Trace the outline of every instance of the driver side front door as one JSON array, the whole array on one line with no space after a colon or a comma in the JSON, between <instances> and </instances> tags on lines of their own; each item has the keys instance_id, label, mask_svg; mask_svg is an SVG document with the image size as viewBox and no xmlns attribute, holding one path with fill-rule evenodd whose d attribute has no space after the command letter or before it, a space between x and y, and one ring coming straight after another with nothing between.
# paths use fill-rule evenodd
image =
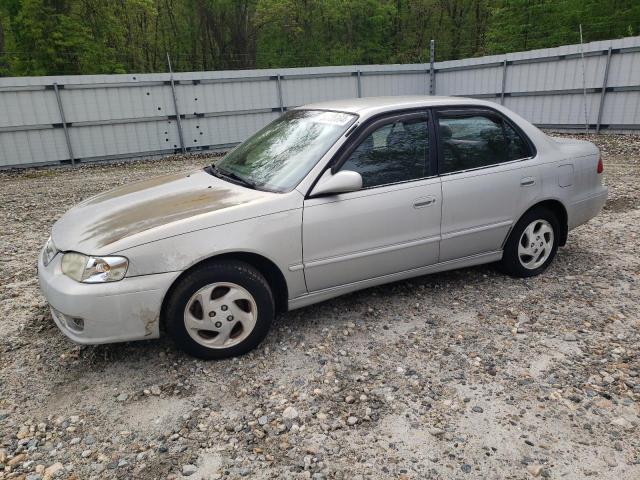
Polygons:
<instances>
[{"instance_id":1,"label":"driver side front door","mask_svg":"<svg viewBox=\"0 0 640 480\"><path fill-rule=\"evenodd\" d=\"M363 188L358 191L306 199L304 203L303 226L303 254L305 278L309 292L345 285L438 263L439 252L441 205L441 181L436 175L430 148L430 121L426 112L393 115L377 120L362 131L338 161L339 169L356 171L363 176Z\"/></svg>"}]
</instances>

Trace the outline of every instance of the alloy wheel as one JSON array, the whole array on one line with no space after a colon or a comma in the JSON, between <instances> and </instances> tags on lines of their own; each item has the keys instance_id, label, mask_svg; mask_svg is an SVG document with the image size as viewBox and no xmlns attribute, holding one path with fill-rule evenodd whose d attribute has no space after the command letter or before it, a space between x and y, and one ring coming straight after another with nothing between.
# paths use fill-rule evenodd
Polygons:
<instances>
[{"instance_id":1,"label":"alloy wheel","mask_svg":"<svg viewBox=\"0 0 640 480\"><path fill-rule=\"evenodd\" d=\"M255 327L258 316L256 301L246 289L234 283L216 282L205 286L192 295L186 305L184 313L184 321L186 329L191 338L201 345L209 348L218 349L229 348L245 340L251 333Z\"/></svg>"},{"instance_id":2,"label":"alloy wheel","mask_svg":"<svg viewBox=\"0 0 640 480\"><path fill-rule=\"evenodd\" d=\"M539 219L532 222L526 227L521 236L518 245L518 257L521 264L524 268L531 270L535 270L544 264L551 254L554 246L554 233L553 228L549 222L543 219Z\"/></svg>"}]
</instances>

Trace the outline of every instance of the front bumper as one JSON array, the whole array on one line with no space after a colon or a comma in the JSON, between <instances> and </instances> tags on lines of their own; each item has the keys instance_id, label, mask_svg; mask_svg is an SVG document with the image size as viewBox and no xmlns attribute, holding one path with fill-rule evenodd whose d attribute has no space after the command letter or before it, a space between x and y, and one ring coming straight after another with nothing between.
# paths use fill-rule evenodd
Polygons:
<instances>
[{"instance_id":1,"label":"front bumper","mask_svg":"<svg viewBox=\"0 0 640 480\"><path fill-rule=\"evenodd\" d=\"M38 260L38 274L41 291L51 306L53 319L62 332L77 344L98 344L155 338L159 338L159 319L162 302L165 294L180 272L173 272L125 278L122 281L96 284L87 284L78 282L64 275L61 270L62 253L58 253L50 263L45 267L40 253Z\"/></svg>"}]
</instances>

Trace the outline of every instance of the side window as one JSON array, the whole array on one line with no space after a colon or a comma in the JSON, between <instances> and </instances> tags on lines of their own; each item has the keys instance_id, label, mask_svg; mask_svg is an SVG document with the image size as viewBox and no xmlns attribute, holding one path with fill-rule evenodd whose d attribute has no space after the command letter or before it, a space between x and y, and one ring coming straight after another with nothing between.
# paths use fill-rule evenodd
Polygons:
<instances>
[{"instance_id":1,"label":"side window","mask_svg":"<svg viewBox=\"0 0 640 480\"><path fill-rule=\"evenodd\" d=\"M442 160L441 173L446 173L477 168L529 157L529 149L523 138L509 125L498 117L489 114L449 115L445 113L438 114L439 129L441 141Z\"/></svg>"},{"instance_id":2,"label":"side window","mask_svg":"<svg viewBox=\"0 0 640 480\"><path fill-rule=\"evenodd\" d=\"M507 141L507 155L509 161L521 159L529 157L531 155L529 147L526 141L508 124L503 122L504 124L505 134Z\"/></svg>"},{"instance_id":3,"label":"side window","mask_svg":"<svg viewBox=\"0 0 640 480\"><path fill-rule=\"evenodd\" d=\"M368 188L393 183L413 180L429 176L428 162L429 144L427 119L413 117L380 126L366 137L352 153L343 165L340 170L351 170L362 174L364 188Z\"/></svg>"}]
</instances>

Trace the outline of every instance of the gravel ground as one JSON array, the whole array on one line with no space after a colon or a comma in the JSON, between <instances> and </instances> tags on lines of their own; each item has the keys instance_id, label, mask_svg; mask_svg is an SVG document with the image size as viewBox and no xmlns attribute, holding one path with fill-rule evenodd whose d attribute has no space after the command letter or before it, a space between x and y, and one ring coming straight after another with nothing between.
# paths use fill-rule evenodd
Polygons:
<instances>
[{"instance_id":1,"label":"gravel ground","mask_svg":"<svg viewBox=\"0 0 640 480\"><path fill-rule=\"evenodd\" d=\"M507 278L490 265L434 275L367 290L279 316L267 340L257 350L239 359L207 363L190 358L177 351L169 340L91 347L76 347L56 329L36 284L36 257L54 221L71 205L98 191L155 174L180 171L206 162L197 157L0 173L0 479L91 478L218 478L407 479L448 478L519 479L539 477L571 479L640 479L639 275L640 271L640 136L591 136L602 149L611 198L600 216L571 233L567 244L545 275L526 280Z\"/></svg>"}]
</instances>

